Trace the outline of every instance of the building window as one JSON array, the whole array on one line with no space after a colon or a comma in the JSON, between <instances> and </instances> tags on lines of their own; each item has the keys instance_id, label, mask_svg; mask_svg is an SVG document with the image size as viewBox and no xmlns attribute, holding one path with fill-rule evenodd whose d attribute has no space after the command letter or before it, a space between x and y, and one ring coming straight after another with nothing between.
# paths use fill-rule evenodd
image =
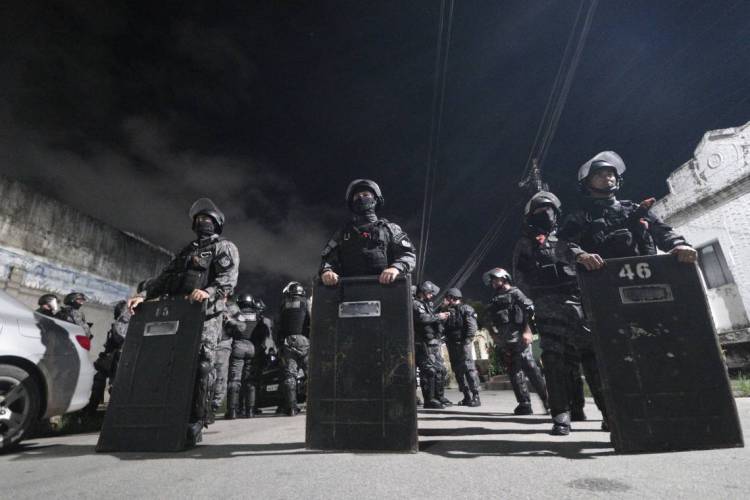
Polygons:
<instances>
[{"instance_id":1,"label":"building window","mask_svg":"<svg viewBox=\"0 0 750 500\"><path fill-rule=\"evenodd\" d=\"M733 282L730 272L718 241L714 241L697 249L699 260L699 264L701 269L708 289L712 289Z\"/></svg>"}]
</instances>

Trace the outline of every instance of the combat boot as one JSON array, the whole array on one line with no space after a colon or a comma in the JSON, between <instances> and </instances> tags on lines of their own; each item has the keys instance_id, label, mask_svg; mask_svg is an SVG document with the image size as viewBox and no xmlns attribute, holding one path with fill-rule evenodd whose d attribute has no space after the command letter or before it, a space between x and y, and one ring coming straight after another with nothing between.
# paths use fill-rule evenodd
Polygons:
<instances>
[{"instance_id":1,"label":"combat boot","mask_svg":"<svg viewBox=\"0 0 750 500\"><path fill-rule=\"evenodd\" d=\"M463 395L464 393L464 398L456 404L463 406L469 406L473 399L471 394L469 390L464 390Z\"/></svg>"},{"instance_id":2,"label":"combat boot","mask_svg":"<svg viewBox=\"0 0 750 500\"><path fill-rule=\"evenodd\" d=\"M202 442L202 436L203 422L201 421L197 421L199 422L189 423L187 427L186 447L194 447L198 443Z\"/></svg>"},{"instance_id":3,"label":"combat boot","mask_svg":"<svg viewBox=\"0 0 750 500\"><path fill-rule=\"evenodd\" d=\"M227 410L224 417L225 420L229 420L236 419L238 410L239 398L238 390L229 388L227 395Z\"/></svg>"},{"instance_id":4,"label":"combat boot","mask_svg":"<svg viewBox=\"0 0 750 500\"><path fill-rule=\"evenodd\" d=\"M585 421L587 420L587 416L582 408L576 408L571 410L570 417L571 415L571 421Z\"/></svg>"},{"instance_id":5,"label":"combat boot","mask_svg":"<svg viewBox=\"0 0 750 500\"><path fill-rule=\"evenodd\" d=\"M481 401L479 396L479 392L473 394L473 396L471 400L467 405L467 406L472 407L477 407L481 406Z\"/></svg>"},{"instance_id":6,"label":"combat boot","mask_svg":"<svg viewBox=\"0 0 750 500\"><path fill-rule=\"evenodd\" d=\"M286 409L286 414L289 416L295 416L301 412L300 408L296 405L293 406L291 406L287 411Z\"/></svg>"},{"instance_id":7,"label":"combat boot","mask_svg":"<svg viewBox=\"0 0 750 500\"><path fill-rule=\"evenodd\" d=\"M432 378L428 380L424 380L421 388L423 393L424 401L423 408L428 409L443 409L444 405L437 399L435 392L435 387L436 381Z\"/></svg>"},{"instance_id":8,"label":"combat boot","mask_svg":"<svg viewBox=\"0 0 750 500\"><path fill-rule=\"evenodd\" d=\"M571 429L570 424L571 419L569 412L563 412L553 417L553 426L551 432L552 435L562 436L569 435Z\"/></svg>"},{"instance_id":9,"label":"combat boot","mask_svg":"<svg viewBox=\"0 0 750 500\"><path fill-rule=\"evenodd\" d=\"M517 407L514 409L513 413L516 415L532 415L533 411L530 403L528 402L524 402L526 403L519 403Z\"/></svg>"},{"instance_id":10,"label":"combat boot","mask_svg":"<svg viewBox=\"0 0 750 500\"><path fill-rule=\"evenodd\" d=\"M206 416L206 423L209 425L215 423L215 416L217 408L212 404L209 411Z\"/></svg>"},{"instance_id":11,"label":"combat boot","mask_svg":"<svg viewBox=\"0 0 750 500\"><path fill-rule=\"evenodd\" d=\"M442 380L436 380L435 383L435 399L446 407L453 406L453 403L445 397L444 392L444 386Z\"/></svg>"}]
</instances>

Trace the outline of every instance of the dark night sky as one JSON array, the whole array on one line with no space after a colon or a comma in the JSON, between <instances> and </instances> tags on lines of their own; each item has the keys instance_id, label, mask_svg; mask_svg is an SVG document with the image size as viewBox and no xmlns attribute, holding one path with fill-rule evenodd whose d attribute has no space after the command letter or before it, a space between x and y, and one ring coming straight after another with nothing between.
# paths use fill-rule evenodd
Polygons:
<instances>
[{"instance_id":1,"label":"dark night sky","mask_svg":"<svg viewBox=\"0 0 750 500\"><path fill-rule=\"evenodd\" d=\"M107 2L79 1L13 2L0 12L3 39L0 114L0 172L22 180L84 212L175 251L191 237L186 210L200 196L210 196L229 216L225 234L239 245L242 258L242 288L273 297L287 278L306 280L315 273L321 248L346 216L342 192L353 177L371 177L380 183L387 200L383 215L405 227L415 241L418 237L429 132L439 1L345 1L204 2L186 8L182 2ZM574 203L576 167L603 148L618 151L629 166L623 198L665 195L667 174L690 158L704 131L740 125L750 120L750 3L745 1L636 1L600 1L573 85L544 168L546 178L565 203ZM441 285L463 262L516 189L547 100L579 1L517 1L456 1L438 165L434 215L426 276ZM483 296L478 273L491 266L506 264L518 227L516 216L467 287L468 295Z\"/></svg>"}]
</instances>

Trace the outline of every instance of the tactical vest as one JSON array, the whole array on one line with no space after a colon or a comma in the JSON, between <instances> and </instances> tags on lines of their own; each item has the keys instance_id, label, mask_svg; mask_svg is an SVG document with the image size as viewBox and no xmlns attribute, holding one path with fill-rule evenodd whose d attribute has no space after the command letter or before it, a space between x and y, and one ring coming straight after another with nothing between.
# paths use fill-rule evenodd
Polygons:
<instances>
[{"instance_id":1,"label":"tactical vest","mask_svg":"<svg viewBox=\"0 0 750 500\"><path fill-rule=\"evenodd\" d=\"M440 330L441 326L439 322L433 323L422 323L418 321L418 311L423 310L432 311L431 305L419 299L414 299L414 305L415 309L414 314L414 329L416 342L425 342L429 344L439 344Z\"/></svg>"},{"instance_id":2,"label":"tactical vest","mask_svg":"<svg viewBox=\"0 0 750 500\"><path fill-rule=\"evenodd\" d=\"M234 317L235 321L244 323L245 327L244 331L238 333L234 340L243 340L248 341L253 340L253 332L262 320L261 316L256 312L241 312Z\"/></svg>"},{"instance_id":3,"label":"tactical vest","mask_svg":"<svg viewBox=\"0 0 750 500\"><path fill-rule=\"evenodd\" d=\"M577 283L575 272L568 266L558 260L555 256L555 247L558 241L556 235L550 234L541 244L531 236L533 248L532 255L534 266L528 273L526 280L531 287L546 287L558 285L569 285L576 288Z\"/></svg>"},{"instance_id":4,"label":"tactical vest","mask_svg":"<svg viewBox=\"0 0 750 500\"><path fill-rule=\"evenodd\" d=\"M177 258L179 262L177 269L169 278L167 285L168 294L173 295L188 294L197 289L204 289L213 279L212 273L213 269L212 263L216 253L218 243L223 239L217 238L198 245L190 244L181 251Z\"/></svg>"},{"instance_id":5,"label":"tactical vest","mask_svg":"<svg viewBox=\"0 0 750 500\"><path fill-rule=\"evenodd\" d=\"M281 306L279 332L284 337L294 335L306 334L305 329L305 320L307 316L307 299L298 296L284 297Z\"/></svg>"},{"instance_id":6,"label":"tactical vest","mask_svg":"<svg viewBox=\"0 0 750 500\"><path fill-rule=\"evenodd\" d=\"M618 201L610 206L603 206L595 205L586 210L584 216L584 231L581 237L581 247L589 253L596 253L605 258L612 258L642 255L652 255L656 253L656 248L653 239L648 231L648 226L639 220L635 220L632 216L638 205L630 201Z\"/></svg>"},{"instance_id":7,"label":"tactical vest","mask_svg":"<svg viewBox=\"0 0 750 500\"><path fill-rule=\"evenodd\" d=\"M378 275L389 265L388 254L388 245L390 237L385 221L379 220L365 226L361 229L350 225L343 233L339 248L339 259L342 276Z\"/></svg>"},{"instance_id":8,"label":"tactical vest","mask_svg":"<svg viewBox=\"0 0 750 500\"><path fill-rule=\"evenodd\" d=\"M451 314L444 324L444 330L447 338L452 341L460 341L463 336L464 322L465 320L463 308L460 306L452 306L448 309Z\"/></svg>"},{"instance_id":9,"label":"tactical vest","mask_svg":"<svg viewBox=\"0 0 750 500\"><path fill-rule=\"evenodd\" d=\"M520 304L517 304L512 294L509 292L495 295L491 300L489 307L493 323L499 330L518 329L524 324L524 311Z\"/></svg>"}]
</instances>

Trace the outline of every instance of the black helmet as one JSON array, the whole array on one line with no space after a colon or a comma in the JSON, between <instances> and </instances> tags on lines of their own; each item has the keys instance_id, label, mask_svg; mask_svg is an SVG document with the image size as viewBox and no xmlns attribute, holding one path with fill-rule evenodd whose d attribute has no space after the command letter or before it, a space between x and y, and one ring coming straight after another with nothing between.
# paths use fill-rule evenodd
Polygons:
<instances>
[{"instance_id":1,"label":"black helmet","mask_svg":"<svg viewBox=\"0 0 750 500\"><path fill-rule=\"evenodd\" d=\"M371 180L367 179L356 179L349 184L346 191L345 200L349 208L352 209L352 198L354 194L362 190L369 190L374 194L376 202L376 210L378 210L384 205L384 200L382 193L378 184Z\"/></svg>"},{"instance_id":2,"label":"black helmet","mask_svg":"<svg viewBox=\"0 0 750 500\"><path fill-rule=\"evenodd\" d=\"M84 293L78 292L71 292L65 296L63 301L65 305L72 306L75 302L75 301L80 299L86 302L87 298Z\"/></svg>"},{"instance_id":3,"label":"black helmet","mask_svg":"<svg viewBox=\"0 0 750 500\"><path fill-rule=\"evenodd\" d=\"M244 293L237 296L235 300L237 306L241 309L256 309L256 303L255 299L253 295L248 293Z\"/></svg>"},{"instance_id":4,"label":"black helmet","mask_svg":"<svg viewBox=\"0 0 750 500\"><path fill-rule=\"evenodd\" d=\"M116 320L120 318L127 310L127 301L123 300L122 300L118 302L117 302L114 307L114 319Z\"/></svg>"},{"instance_id":5,"label":"black helmet","mask_svg":"<svg viewBox=\"0 0 750 500\"><path fill-rule=\"evenodd\" d=\"M504 268L496 267L484 273L482 279L485 286L491 286L492 278L500 278L505 280L509 283L512 283L512 279L510 274Z\"/></svg>"},{"instance_id":6,"label":"black helmet","mask_svg":"<svg viewBox=\"0 0 750 500\"><path fill-rule=\"evenodd\" d=\"M189 211L190 218L194 227L195 221L195 217L202 214L211 217L214 221L216 225L216 233L221 235L225 220L225 216L209 198L201 198L194 202Z\"/></svg>"},{"instance_id":7,"label":"black helmet","mask_svg":"<svg viewBox=\"0 0 750 500\"><path fill-rule=\"evenodd\" d=\"M528 216L538 208L544 206L551 206L556 211L558 216L561 211L561 202L557 196L550 192L544 191L540 191L532 196L525 205L524 212L524 216Z\"/></svg>"},{"instance_id":8,"label":"black helmet","mask_svg":"<svg viewBox=\"0 0 750 500\"><path fill-rule=\"evenodd\" d=\"M45 294L39 297L38 302L37 302L39 306L45 305L50 303L54 300L57 302L58 298L55 294Z\"/></svg>"},{"instance_id":9,"label":"black helmet","mask_svg":"<svg viewBox=\"0 0 750 500\"><path fill-rule=\"evenodd\" d=\"M615 192L621 188L623 181L623 175L626 170L625 164L622 158L616 153L612 151L604 151L599 153L582 165L578 171L578 175L579 189L584 193L588 191L587 180L591 173L603 168L611 168L615 170L617 178L617 184L610 192Z\"/></svg>"},{"instance_id":10,"label":"black helmet","mask_svg":"<svg viewBox=\"0 0 750 500\"><path fill-rule=\"evenodd\" d=\"M304 287L299 282L293 281L286 285L282 292L285 295L292 295L305 296L306 294Z\"/></svg>"},{"instance_id":11,"label":"black helmet","mask_svg":"<svg viewBox=\"0 0 750 500\"><path fill-rule=\"evenodd\" d=\"M463 298L462 293L458 288L451 288L446 291L446 297L450 297L458 299L462 299Z\"/></svg>"},{"instance_id":12,"label":"black helmet","mask_svg":"<svg viewBox=\"0 0 750 500\"><path fill-rule=\"evenodd\" d=\"M438 294L440 292L440 288L436 285L430 281L425 281L418 285L418 292L425 294L430 293L434 295Z\"/></svg>"}]
</instances>

